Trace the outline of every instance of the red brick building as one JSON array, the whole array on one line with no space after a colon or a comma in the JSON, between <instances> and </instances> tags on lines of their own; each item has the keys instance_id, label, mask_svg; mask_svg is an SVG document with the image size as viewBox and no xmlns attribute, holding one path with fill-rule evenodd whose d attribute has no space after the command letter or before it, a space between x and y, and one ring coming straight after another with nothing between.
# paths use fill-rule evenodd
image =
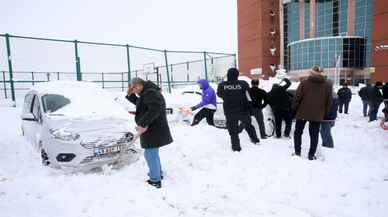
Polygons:
<instances>
[{"instance_id":1,"label":"red brick building","mask_svg":"<svg viewBox=\"0 0 388 217\"><path fill-rule=\"evenodd\" d=\"M285 69L292 75L303 75L308 72L312 65L318 64L324 67L330 76L339 73L340 80L351 80L356 83L371 79L376 80L388 81L388 30L387 26L388 18L388 0L367 0L363 1L349 0L238 0L238 58L240 71L245 74L250 74L252 69L260 68L266 76L271 76L279 69Z\"/></svg>"}]
</instances>

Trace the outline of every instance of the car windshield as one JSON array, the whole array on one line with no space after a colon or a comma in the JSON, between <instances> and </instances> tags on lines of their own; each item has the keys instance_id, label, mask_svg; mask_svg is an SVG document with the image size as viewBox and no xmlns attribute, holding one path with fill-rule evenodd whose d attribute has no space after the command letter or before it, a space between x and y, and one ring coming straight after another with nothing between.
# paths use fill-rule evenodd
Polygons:
<instances>
[{"instance_id":1,"label":"car windshield","mask_svg":"<svg viewBox=\"0 0 388 217\"><path fill-rule=\"evenodd\" d=\"M70 99L67 98L62 95L52 94L47 94L42 97L42 101L44 110L44 112L49 113L55 112L56 111L62 108L71 103Z\"/></svg>"}]
</instances>

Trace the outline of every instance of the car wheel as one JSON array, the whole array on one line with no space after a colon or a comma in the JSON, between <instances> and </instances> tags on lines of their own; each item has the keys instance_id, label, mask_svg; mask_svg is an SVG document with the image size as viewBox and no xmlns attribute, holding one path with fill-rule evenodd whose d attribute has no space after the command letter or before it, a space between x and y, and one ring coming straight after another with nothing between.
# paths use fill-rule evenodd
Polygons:
<instances>
[{"instance_id":1,"label":"car wheel","mask_svg":"<svg viewBox=\"0 0 388 217\"><path fill-rule=\"evenodd\" d=\"M44 166L48 166L50 163L48 156L44 149L41 149L41 157L42 163Z\"/></svg>"}]
</instances>

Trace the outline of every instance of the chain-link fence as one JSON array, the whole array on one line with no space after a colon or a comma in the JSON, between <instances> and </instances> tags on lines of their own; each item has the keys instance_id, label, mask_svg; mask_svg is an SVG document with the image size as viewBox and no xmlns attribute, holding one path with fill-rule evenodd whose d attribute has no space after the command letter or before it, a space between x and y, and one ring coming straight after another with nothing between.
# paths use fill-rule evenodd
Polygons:
<instances>
[{"instance_id":1,"label":"chain-link fence","mask_svg":"<svg viewBox=\"0 0 388 217\"><path fill-rule=\"evenodd\" d=\"M89 42L83 41L40 38L0 34L0 79L1 85L0 89L3 93L0 98L12 99L13 101L22 96L33 86L38 83L56 80L67 80L90 81L98 83L102 88L117 89L122 91L126 89L132 77L138 77L155 82L163 89L171 92L171 89L179 86L193 84L199 79L206 79L210 81L218 81L223 79L228 68L236 66L236 55L224 53L185 51L175 51L163 50L141 47L125 44L116 44Z\"/></svg>"}]
</instances>

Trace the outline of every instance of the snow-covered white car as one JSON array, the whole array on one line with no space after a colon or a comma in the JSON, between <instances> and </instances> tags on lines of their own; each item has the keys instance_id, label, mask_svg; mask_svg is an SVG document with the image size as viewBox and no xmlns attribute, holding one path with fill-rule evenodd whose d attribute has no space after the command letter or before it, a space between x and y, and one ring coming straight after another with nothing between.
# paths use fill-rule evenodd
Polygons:
<instances>
[{"instance_id":1,"label":"snow-covered white car","mask_svg":"<svg viewBox=\"0 0 388 217\"><path fill-rule=\"evenodd\" d=\"M109 93L99 87L95 84L87 82L65 81L53 82L42 83L36 86L26 94L22 114L22 132L26 139L32 143L36 150L40 151L43 164L65 169L86 170L100 167L106 164L127 163L137 160L140 150L135 148L133 144L135 125L133 117L114 100Z\"/></svg>"}]
</instances>

